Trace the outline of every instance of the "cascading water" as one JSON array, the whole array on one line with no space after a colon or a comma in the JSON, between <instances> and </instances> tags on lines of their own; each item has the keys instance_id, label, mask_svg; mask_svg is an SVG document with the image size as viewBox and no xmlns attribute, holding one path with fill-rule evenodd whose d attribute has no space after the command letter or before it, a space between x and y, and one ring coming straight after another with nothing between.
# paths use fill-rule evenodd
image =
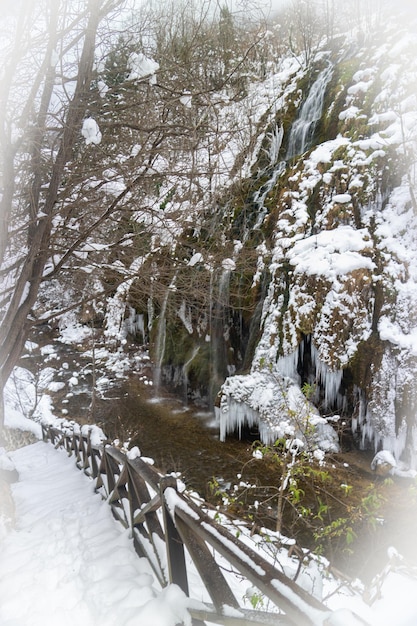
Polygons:
<instances>
[{"instance_id":1,"label":"cascading water","mask_svg":"<svg viewBox=\"0 0 417 626\"><path fill-rule=\"evenodd\" d=\"M197 344L193 349L192 353L190 357L184 364L182 368L182 376L184 388L184 400L187 405L188 402L188 393L189 379L188 375L190 367L193 361L199 352L201 347Z\"/></svg>"},{"instance_id":2,"label":"cascading water","mask_svg":"<svg viewBox=\"0 0 417 626\"><path fill-rule=\"evenodd\" d=\"M329 64L319 75L313 84L307 97L301 108L299 117L293 124L290 132L285 160L279 161L279 155L282 143L284 131L282 126L276 125L273 131L269 134L270 146L268 153L269 166L262 172L263 176L267 170L271 171L269 179L254 193L252 202L258 207L258 217L253 229L260 229L267 212L264 202L266 197L285 170L287 162L297 155L305 152L312 140L316 126L321 117L326 89L333 72L333 66Z\"/></svg>"},{"instance_id":3,"label":"cascading water","mask_svg":"<svg viewBox=\"0 0 417 626\"><path fill-rule=\"evenodd\" d=\"M161 379L162 365L165 351L166 333L166 312L169 295L171 290L173 290L175 286L176 276L175 276L167 289L161 306L158 322L157 332L155 344L155 354L154 358L155 364L153 382L156 393L158 393L160 387Z\"/></svg>"},{"instance_id":4,"label":"cascading water","mask_svg":"<svg viewBox=\"0 0 417 626\"><path fill-rule=\"evenodd\" d=\"M307 97L301 108L300 114L298 118L294 123L292 127L289 139L286 157L287 161L297 155L304 153L309 146L314 134L317 123L321 117L326 89L333 72L333 68L330 64L326 69L321 72L316 80L313 84Z\"/></svg>"},{"instance_id":5,"label":"cascading water","mask_svg":"<svg viewBox=\"0 0 417 626\"><path fill-rule=\"evenodd\" d=\"M263 176L267 171L272 172L268 180L258 189L254 193L252 201L259 209L258 217L253 229L255 230L259 229L267 212L263 202L270 191L285 168L285 162L283 161L278 162L281 147L284 134L284 130L282 126L276 124L273 130L269 135L270 144L268 152L268 157L269 163L266 169L261 172ZM250 232L247 231L244 238L245 240Z\"/></svg>"},{"instance_id":6,"label":"cascading water","mask_svg":"<svg viewBox=\"0 0 417 626\"><path fill-rule=\"evenodd\" d=\"M166 328L166 309L169 293L168 289L161 308L158 323L158 327L155 345L155 363L153 381L154 387L157 393L160 387L162 363L165 350Z\"/></svg>"},{"instance_id":7,"label":"cascading water","mask_svg":"<svg viewBox=\"0 0 417 626\"><path fill-rule=\"evenodd\" d=\"M229 287L231 271L230 269L223 268L218 281L217 301L213 308L213 313L211 317L210 342L211 342L211 384L210 397L211 403L227 374L227 351L226 346L228 337L229 327L226 318L229 302Z\"/></svg>"}]
</instances>

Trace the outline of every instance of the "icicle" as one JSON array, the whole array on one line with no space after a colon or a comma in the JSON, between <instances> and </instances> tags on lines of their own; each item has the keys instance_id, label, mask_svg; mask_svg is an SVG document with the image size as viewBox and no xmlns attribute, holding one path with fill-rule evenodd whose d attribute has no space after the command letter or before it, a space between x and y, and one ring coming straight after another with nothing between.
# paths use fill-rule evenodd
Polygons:
<instances>
[{"instance_id":1,"label":"icicle","mask_svg":"<svg viewBox=\"0 0 417 626\"><path fill-rule=\"evenodd\" d=\"M317 359L316 366L316 378L323 385L325 393L325 404L328 408L335 405L339 407L339 399L338 397L343 375L343 370L332 371L321 361Z\"/></svg>"},{"instance_id":2,"label":"icicle","mask_svg":"<svg viewBox=\"0 0 417 626\"><path fill-rule=\"evenodd\" d=\"M342 401L339 391L343 376L343 369L334 371L329 368L324 362L319 359L317 350L313 343L311 343L311 353L312 363L315 368L317 384L321 385L324 390L325 400L324 398L325 406L329 408L334 406L341 407Z\"/></svg>"},{"instance_id":3,"label":"icicle","mask_svg":"<svg viewBox=\"0 0 417 626\"><path fill-rule=\"evenodd\" d=\"M244 403L236 401L232 397L228 396L227 399L227 406L223 405L221 409L216 406L216 416L219 421L220 429L220 441L225 441L227 434L237 432L240 439L241 438L242 430L245 425L251 428L260 425L260 418L258 412Z\"/></svg>"},{"instance_id":4,"label":"icicle","mask_svg":"<svg viewBox=\"0 0 417 626\"><path fill-rule=\"evenodd\" d=\"M144 344L146 340L145 337L145 319L143 314L138 314L136 315L135 324L136 332L137 332L141 333L143 342Z\"/></svg>"},{"instance_id":5,"label":"icicle","mask_svg":"<svg viewBox=\"0 0 417 626\"><path fill-rule=\"evenodd\" d=\"M192 321L191 311L190 307L187 307L185 300L183 300L177 313L179 317L183 323L188 333L191 335L193 334L193 330Z\"/></svg>"},{"instance_id":6,"label":"icicle","mask_svg":"<svg viewBox=\"0 0 417 626\"><path fill-rule=\"evenodd\" d=\"M133 335L141 334L143 343L145 342L145 337L144 314L137 314L135 308L128 306L129 315L124 321L124 327L127 333Z\"/></svg>"},{"instance_id":7,"label":"icicle","mask_svg":"<svg viewBox=\"0 0 417 626\"><path fill-rule=\"evenodd\" d=\"M291 379L299 385L301 385L301 380L300 376L297 371L298 364L299 358L299 352L298 347L295 351L285 356L279 357L277 363L277 369L282 375Z\"/></svg>"}]
</instances>

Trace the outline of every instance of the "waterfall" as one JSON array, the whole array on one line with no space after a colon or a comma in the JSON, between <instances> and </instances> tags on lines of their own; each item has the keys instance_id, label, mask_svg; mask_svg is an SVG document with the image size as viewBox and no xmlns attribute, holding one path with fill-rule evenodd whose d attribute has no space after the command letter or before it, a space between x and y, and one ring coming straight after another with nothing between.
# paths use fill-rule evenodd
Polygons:
<instances>
[{"instance_id":1,"label":"waterfall","mask_svg":"<svg viewBox=\"0 0 417 626\"><path fill-rule=\"evenodd\" d=\"M162 363L165 350L166 330L166 310L169 293L168 289L161 307L160 315L159 315L157 332L155 344L155 362L153 382L156 392L158 392L160 386Z\"/></svg>"},{"instance_id":2,"label":"waterfall","mask_svg":"<svg viewBox=\"0 0 417 626\"><path fill-rule=\"evenodd\" d=\"M258 230L262 224L267 212L267 209L264 204L265 199L270 190L272 189L278 179L285 169L285 163L286 162L282 161L276 165L271 176L267 182L263 185L255 192L253 198L253 202L259 207L259 212L257 220L252 230Z\"/></svg>"},{"instance_id":3,"label":"waterfall","mask_svg":"<svg viewBox=\"0 0 417 626\"><path fill-rule=\"evenodd\" d=\"M317 123L321 118L325 92L329 81L332 75L333 68L330 64L326 69L321 72L316 80L313 84L307 97L301 108L300 115L293 125L291 131L288 144L286 160L289 160L295 156L304 153L309 146L310 141L312 140L315 128Z\"/></svg>"},{"instance_id":4,"label":"waterfall","mask_svg":"<svg viewBox=\"0 0 417 626\"><path fill-rule=\"evenodd\" d=\"M269 166L274 166L278 161L279 155L284 134L284 130L281 125L275 124L275 126L271 133L270 132L267 136L270 141L269 151L267 152L269 160Z\"/></svg>"},{"instance_id":5,"label":"waterfall","mask_svg":"<svg viewBox=\"0 0 417 626\"><path fill-rule=\"evenodd\" d=\"M155 364L153 382L157 394L159 389L161 380L161 375L163 359L165 351L166 333L166 312L168 300L170 292L175 288L176 274L167 289L162 303L159 316L154 352L155 356L154 357Z\"/></svg>"},{"instance_id":6,"label":"waterfall","mask_svg":"<svg viewBox=\"0 0 417 626\"><path fill-rule=\"evenodd\" d=\"M282 142L284 134L284 128L280 125L276 124L272 132L268 134L270 145L267 153L269 162L268 166L259 175L263 175L267 172L273 172L268 179L253 195L253 203L259 208L259 212L257 220L252 230L258 230L262 224L264 218L268 210L264 207L264 201L267 195L274 185L285 168L285 161L278 162ZM246 231L244 239L245 241L249 233Z\"/></svg>"},{"instance_id":7,"label":"waterfall","mask_svg":"<svg viewBox=\"0 0 417 626\"><path fill-rule=\"evenodd\" d=\"M225 267L222 272L219 280L218 297L219 305L223 308L229 306L229 287L231 272L231 270Z\"/></svg>"},{"instance_id":8,"label":"waterfall","mask_svg":"<svg viewBox=\"0 0 417 626\"><path fill-rule=\"evenodd\" d=\"M184 400L187 405L188 401L188 383L189 385L188 373L191 364L199 352L200 346L196 345L193 349L192 353L190 357L183 365L182 370L182 374L184 389Z\"/></svg>"},{"instance_id":9,"label":"waterfall","mask_svg":"<svg viewBox=\"0 0 417 626\"><path fill-rule=\"evenodd\" d=\"M313 84L306 99L302 105L298 119L293 123L288 142L287 154L284 160L278 161L283 137L283 128L276 125L269 137L271 142L268 153L269 165L262 173L272 168L272 172L269 178L253 195L253 202L259 209L257 220L253 228L255 230L260 229L267 212L264 202L267 195L276 183L278 179L285 170L287 162L295 156L304 153L312 140L317 123L321 117L326 89L332 75L333 68L330 64L319 75Z\"/></svg>"},{"instance_id":10,"label":"waterfall","mask_svg":"<svg viewBox=\"0 0 417 626\"><path fill-rule=\"evenodd\" d=\"M210 340L211 344L211 370L210 393L210 402L211 404L219 389L227 375L227 344L229 337L229 325L226 316L228 314L229 296L229 286L231 273L231 269L223 268L218 282L217 301L213 308L213 314L211 317Z\"/></svg>"}]
</instances>

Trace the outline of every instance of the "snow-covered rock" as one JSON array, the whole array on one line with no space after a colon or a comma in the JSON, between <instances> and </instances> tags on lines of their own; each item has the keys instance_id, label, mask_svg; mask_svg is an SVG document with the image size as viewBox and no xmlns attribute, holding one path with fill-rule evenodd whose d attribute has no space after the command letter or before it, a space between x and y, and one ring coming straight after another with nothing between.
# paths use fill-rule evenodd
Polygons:
<instances>
[{"instance_id":1,"label":"snow-covered rock","mask_svg":"<svg viewBox=\"0 0 417 626\"><path fill-rule=\"evenodd\" d=\"M241 432L243 427L259 429L261 442L271 445L278 439L286 437L300 440L307 450L321 449L327 452L339 452L339 447L337 434L331 425L319 415L318 411L305 397L298 386L288 378L261 371L255 371L251 374L232 376L227 378L221 390L220 406L215 409L220 425L220 437L223 441L228 433Z\"/></svg>"},{"instance_id":2,"label":"snow-covered rock","mask_svg":"<svg viewBox=\"0 0 417 626\"><path fill-rule=\"evenodd\" d=\"M377 453L374 457L371 463L371 468L377 475L384 476L388 474L395 468L397 464L395 459L391 452L386 450L382 450Z\"/></svg>"}]
</instances>

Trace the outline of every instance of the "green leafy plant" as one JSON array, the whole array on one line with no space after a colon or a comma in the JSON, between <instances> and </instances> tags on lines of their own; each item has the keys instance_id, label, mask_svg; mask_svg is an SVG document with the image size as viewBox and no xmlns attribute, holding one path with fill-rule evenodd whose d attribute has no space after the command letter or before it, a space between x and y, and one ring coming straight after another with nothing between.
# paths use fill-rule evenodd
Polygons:
<instances>
[{"instance_id":1,"label":"green leafy plant","mask_svg":"<svg viewBox=\"0 0 417 626\"><path fill-rule=\"evenodd\" d=\"M249 588L243 597L244 599L249 601L253 609L259 609L263 608L264 604L264 597L260 592L253 588Z\"/></svg>"}]
</instances>

